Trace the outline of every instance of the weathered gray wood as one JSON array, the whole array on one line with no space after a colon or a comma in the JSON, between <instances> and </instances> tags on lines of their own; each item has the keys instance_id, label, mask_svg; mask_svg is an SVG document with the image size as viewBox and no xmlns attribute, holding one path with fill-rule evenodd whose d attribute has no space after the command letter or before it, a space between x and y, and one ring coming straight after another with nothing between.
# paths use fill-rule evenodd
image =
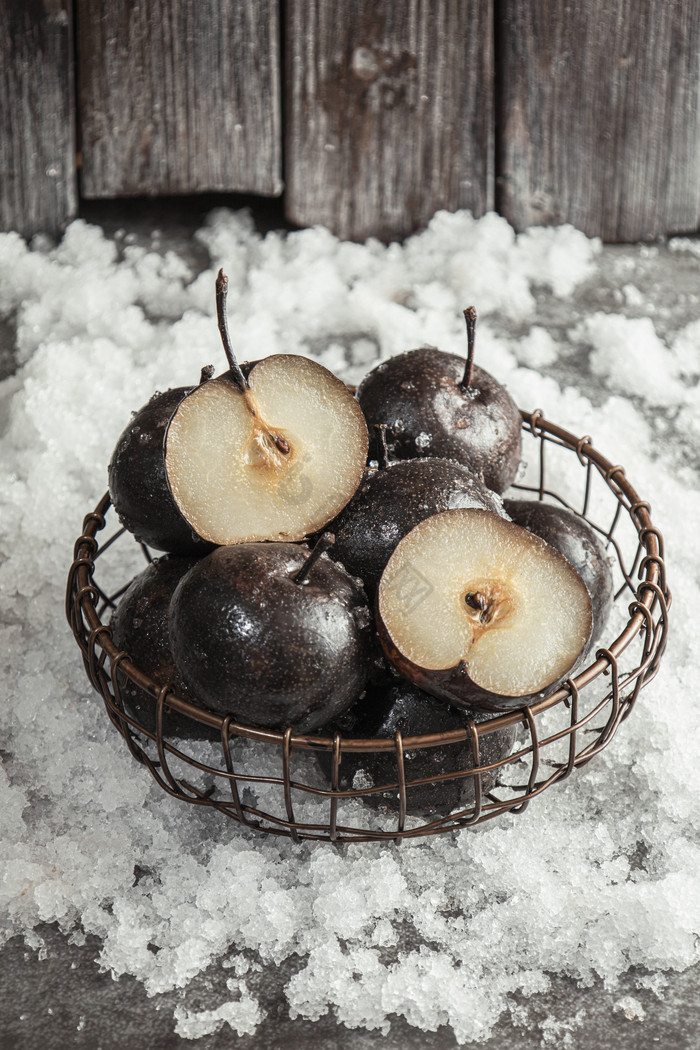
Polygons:
<instances>
[{"instance_id":1,"label":"weathered gray wood","mask_svg":"<svg viewBox=\"0 0 700 1050\"><path fill-rule=\"evenodd\" d=\"M493 65L491 0L350 0L288 0L286 32L286 211L289 219L301 225L323 223L342 237L360 240L373 235L390 241L425 225L437 209L467 207L479 215L493 206Z\"/></svg>"},{"instance_id":2,"label":"weathered gray wood","mask_svg":"<svg viewBox=\"0 0 700 1050\"><path fill-rule=\"evenodd\" d=\"M16 230L28 238L39 231L56 235L77 210L77 180L76 173L71 0L0 0L0 230Z\"/></svg>"},{"instance_id":3,"label":"weathered gray wood","mask_svg":"<svg viewBox=\"0 0 700 1050\"><path fill-rule=\"evenodd\" d=\"M274 196L281 193L280 53L278 3L272 0L77 0L79 81L83 163L81 188L86 198L189 193L208 191L242 191Z\"/></svg>"},{"instance_id":4,"label":"weathered gray wood","mask_svg":"<svg viewBox=\"0 0 700 1050\"><path fill-rule=\"evenodd\" d=\"M534 0L500 0L497 38L499 52L498 115L499 128L497 201L500 211L520 230L530 225L571 222L588 233L612 241L650 240L664 233L696 230L700 225L700 4L693 0Z\"/></svg>"}]
</instances>

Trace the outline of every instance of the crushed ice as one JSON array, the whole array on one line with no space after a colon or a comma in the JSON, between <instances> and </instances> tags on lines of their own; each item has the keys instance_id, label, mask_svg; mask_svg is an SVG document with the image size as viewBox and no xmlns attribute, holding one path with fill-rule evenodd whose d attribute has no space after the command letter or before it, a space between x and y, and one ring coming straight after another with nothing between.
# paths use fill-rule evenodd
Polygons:
<instances>
[{"instance_id":1,"label":"crushed ice","mask_svg":"<svg viewBox=\"0 0 700 1050\"><path fill-rule=\"evenodd\" d=\"M90 933L101 938L100 964L115 974L134 974L151 994L182 988L214 962L232 969L228 998L206 1012L181 1004L173 1022L179 1035L195 1038L227 1025L240 1034L252 1032L264 1015L255 991L256 969L302 960L285 988L291 1017L317 1018L331 1009L345 1025L387 1030L393 1014L426 1031L450 1024L460 1042L485 1038L505 1010L522 1024L528 996L548 989L553 972L612 986L632 966L661 994L664 972L696 963L700 931L700 839L697 811L700 718L695 679L700 658L697 628L700 324L691 292L662 310L654 249L608 250L569 227L533 230L519 237L496 215L438 214L425 232L398 246L341 244L322 228L261 238L246 214L219 211L196 236L212 264L198 273L186 244L178 252L74 222L58 246L38 238L30 250L15 234L0 235L0 318L15 329L19 374L1 384L0 650L2 665L0 804L0 941L22 932L32 947L43 948L34 926L54 921L78 944ZM65 575L82 518L105 490L108 456L127 419L158 388L196 382L203 363L223 364L214 321L214 274L222 264L230 277L229 314L241 360L278 352L311 353L355 383L373 361L427 343L463 353L462 307L475 302L480 314L478 361L506 383L517 402L594 438L601 451L624 465L666 536L674 603L672 641L662 669L610 746L565 785L546 792L524 812L451 837L337 849L254 836L215 814L173 801L133 764L91 690L62 612ZM666 263L698 269L696 245L677 240ZM542 1037L553 1042L579 1022L550 1022ZM264 761L249 748L240 755L240 768L260 771ZM643 1018L640 1004L628 997L617 1004L627 1017Z\"/></svg>"}]
</instances>

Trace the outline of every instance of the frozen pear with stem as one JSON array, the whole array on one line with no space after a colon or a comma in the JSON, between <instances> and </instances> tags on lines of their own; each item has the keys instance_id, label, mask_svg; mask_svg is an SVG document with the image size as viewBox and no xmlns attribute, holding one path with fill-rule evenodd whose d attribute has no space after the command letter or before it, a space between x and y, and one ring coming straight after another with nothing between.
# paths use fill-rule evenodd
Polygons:
<instances>
[{"instance_id":1,"label":"frozen pear with stem","mask_svg":"<svg viewBox=\"0 0 700 1050\"><path fill-rule=\"evenodd\" d=\"M514 480L520 462L522 421L519 410L503 385L487 372L474 363L476 310L470 306L464 313L467 329L467 359L429 347L410 350L376 366L361 382L357 396L371 430L374 424L386 422L390 433L390 454L397 459L412 459L427 456L456 460L480 476L488 488L498 493L504 492ZM377 458L376 440L370 454Z\"/></svg>"},{"instance_id":2,"label":"frozen pear with stem","mask_svg":"<svg viewBox=\"0 0 700 1050\"><path fill-rule=\"evenodd\" d=\"M368 434L363 414L353 395L342 382L318 362L298 355L280 354L261 359L242 371L231 346L226 313L227 279L221 270L217 279L217 310L220 334L230 366L229 371L193 391L179 404L168 426L165 447L165 466L170 488L180 512L198 536L219 545L266 540L297 541L322 529L352 497L362 478L367 458Z\"/></svg>"}]
</instances>

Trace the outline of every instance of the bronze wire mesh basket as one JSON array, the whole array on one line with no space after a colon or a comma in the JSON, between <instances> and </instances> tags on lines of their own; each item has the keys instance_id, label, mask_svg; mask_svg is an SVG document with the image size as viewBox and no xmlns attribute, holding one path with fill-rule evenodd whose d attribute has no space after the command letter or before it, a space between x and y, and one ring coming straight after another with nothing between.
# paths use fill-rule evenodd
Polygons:
<instances>
[{"instance_id":1,"label":"bronze wire mesh basket","mask_svg":"<svg viewBox=\"0 0 700 1050\"><path fill-rule=\"evenodd\" d=\"M613 553L619 582L614 603L630 600L625 628L608 646L598 648L592 661L544 700L447 733L388 739L348 739L336 733L332 738L258 729L192 705L174 695L168 683L151 681L112 641L110 626L100 618L113 609L128 583L110 595L95 581L95 564L126 532L120 527L101 545L95 536L105 528L111 500L107 494L85 518L68 578L65 612L83 657L88 679L103 698L109 718L124 739L133 757L147 768L164 791L188 803L212 807L248 827L270 834L340 843L425 836L473 826L507 812L522 813L532 799L585 764L610 743L619 725L632 711L641 689L655 677L666 643L670 594L667 588L662 534L651 522L650 505L639 498L621 466L612 464L594 448L590 436L579 438L545 419L541 409L529 414L522 412L524 449L534 441L539 464L538 483L513 487L577 511L594 526ZM407 823L407 801L412 785L471 776L474 801L465 809ZM397 776L394 783L339 790L339 772L344 752L394 752ZM462 746L468 740L474 767L437 777L410 780L405 759L407 751L446 745ZM168 710L210 727L220 757L216 766L188 754L186 741L168 739ZM362 807L385 820L382 829L338 823L339 801L387 791L398 793L398 811ZM582 504L574 506L547 486L547 461L553 447L570 454L582 474ZM233 745L238 738L251 741L279 757L279 776L236 772ZM292 777L292 755L315 750L329 754L330 780L323 788ZM480 765L480 742L484 735L511 726L521 727L514 752L497 763ZM136 685L155 707L155 732L149 731L125 710L119 682L121 675ZM256 784L277 785L281 812L265 812L248 793ZM295 802L313 796L324 801L318 811L327 815L327 823L295 819ZM589 517L592 489L597 483L609 505L609 525L596 525ZM497 775L515 764L520 782L483 789L483 775L495 770ZM541 725L544 715L556 709L564 716L563 723L551 730ZM624 521L633 525L626 543L620 535ZM557 744L559 752L550 760L548 750ZM192 768L187 780L177 768ZM581 700L595 691L588 708ZM147 562L152 560L150 552L141 544ZM190 779L204 781L197 788Z\"/></svg>"}]
</instances>

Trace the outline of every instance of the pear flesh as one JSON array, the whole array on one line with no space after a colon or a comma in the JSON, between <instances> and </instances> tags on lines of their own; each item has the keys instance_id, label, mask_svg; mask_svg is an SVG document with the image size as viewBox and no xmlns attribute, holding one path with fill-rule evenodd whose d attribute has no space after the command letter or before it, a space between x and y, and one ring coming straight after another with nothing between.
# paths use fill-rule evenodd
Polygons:
<instances>
[{"instance_id":1,"label":"pear flesh","mask_svg":"<svg viewBox=\"0 0 700 1050\"><path fill-rule=\"evenodd\" d=\"M167 429L165 463L170 489L181 513L199 537L220 545L263 540L297 541L319 530L337 514L353 495L363 477L368 447L367 427L359 405L343 383L319 363L296 355L276 355L260 360L250 371L244 391L226 374L197 388L180 404Z\"/></svg>"},{"instance_id":2,"label":"pear flesh","mask_svg":"<svg viewBox=\"0 0 700 1050\"><path fill-rule=\"evenodd\" d=\"M532 701L566 677L582 654L591 632L591 603L586 586L568 561L556 550L526 530L484 509L460 509L444 511L420 523L399 543L385 569L378 592L379 632L388 654L402 672L424 688L459 703L483 701L484 708L499 709Z\"/></svg>"}]
</instances>

